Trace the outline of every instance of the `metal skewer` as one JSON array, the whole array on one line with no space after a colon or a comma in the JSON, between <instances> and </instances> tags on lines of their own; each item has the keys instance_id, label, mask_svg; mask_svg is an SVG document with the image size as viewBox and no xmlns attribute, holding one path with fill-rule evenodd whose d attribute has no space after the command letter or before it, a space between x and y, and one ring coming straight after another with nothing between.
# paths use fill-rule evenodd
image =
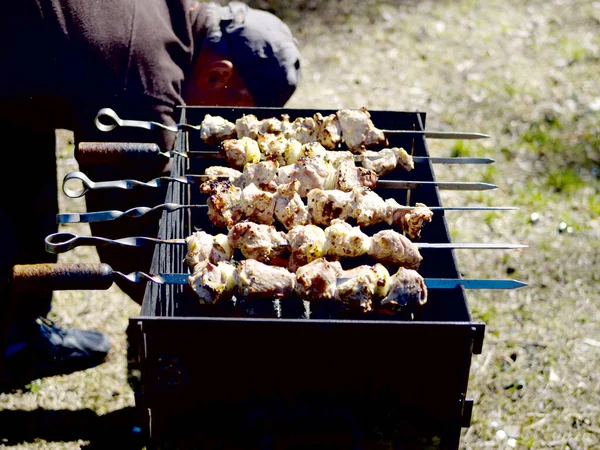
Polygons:
<instances>
[{"instance_id":1,"label":"metal skewer","mask_svg":"<svg viewBox=\"0 0 600 450\"><path fill-rule=\"evenodd\" d=\"M124 217L138 217L160 211L164 211L173 212L183 208L194 208L203 209L208 207L206 204L202 205L184 205L172 203L165 203L151 207L137 207L124 211L116 210L112 210L84 213L65 213L57 214L57 224L78 223L86 223L110 221ZM451 207L445 207L439 206L437 207L427 207L433 211L498 211L519 210L515 207L473 206ZM407 206L402 209L410 209L415 208Z\"/></svg>"},{"instance_id":2,"label":"metal skewer","mask_svg":"<svg viewBox=\"0 0 600 450\"><path fill-rule=\"evenodd\" d=\"M170 273L148 274L144 272L134 272L127 274L113 270L111 266L104 263L96 264L62 264L43 264L17 265L13 266L11 281L13 288L16 292L31 292L69 290L75 289L88 290L105 290L110 288L118 277L134 283L149 282L157 284L188 285L189 274L181 273ZM524 287L526 283L512 279L464 279L424 278L425 283L428 289L453 289L462 286L466 289L512 289Z\"/></svg>"},{"instance_id":3,"label":"metal skewer","mask_svg":"<svg viewBox=\"0 0 600 450\"><path fill-rule=\"evenodd\" d=\"M96 182L94 182L81 172L74 171L67 174L63 180L63 191L69 198L78 198L84 196L89 190L110 189L119 189L130 190L139 187L149 187L154 188L163 186L170 182L175 182L185 184L201 184L206 181L214 179L216 180L221 179L226 180L230 178L226 176L192 175L173 177L164 176L156 178L146 182L130 179ZM440 189L449 190L476 190L476 191L497 189L498 186L492 184L479 182L454 182L420 181L384 180L378 180L376 187L388 189L415 189L421 186L436 186ZM66 183L71 180L77 180L81 181L83 185L83 189L77 189L67 188Z\"/></svg>"},{"instance_id":4,"label":"metal skewer","mask_svg":"<svg viewBox=\"0 0 600 450\"><path fill-rule=\"evenodd\" d=\"M68 251L80 246L114 245L118 245L126 247L141 247L147 245L163 244L178 245L187 245L186 239L168 239L168 240L146 237L132 237L117 239L111 239L95 236L80 236L70 233L55 233L45 237L46 250L50 253L56 254ZM528 245L507 243L427 243L415 242L414 245L420 249L511 249L526 248Z\"/></svg>"},{"instance_id":5,"label":"metal skewer","mask_svg":"<svg viewBox=\"0 0 600 450\"><path fill-rule=\"evenodd\" d=\"M115 111L109 108L103 108L97 114L95 120L96 127L101 131L108 132L113 130L118 127L129 127L140 128L150 130L161 129L173 132L177 132L180 129L188 129L196 131L201 131L202 125L179 124L173 126L151 121L129 120L122 119L117 115ZM441 139L474 139L489 138L489 135L480 133L466 132L452 132L436 131L414 130L389 130L381 129L385 134L426 136L427 137ZM100 119L108 120L108 123L103 123Z\"/></svg>"},{"instance_id":6,"label":"metal skewer","mask_svg":"<svg viewBox=\"0 0 600 450\"><path fill-rule=\"evenodd\" d=\"M413 156L412 158L415 163L425 163L429 161L433 164L454 165L466 165L470 164L479 165L492 164L496 162L493 158L477 157L425 157ZM186 158L211 159L225 159L223 155L217 151L199 151L177 152L179 151L162 152L158 151L157 154L171 158L177 155ZM367 158L374 160L379 159L380 156L376 154L367 154ZM362 161L361 155L354 155L354 159L357 163Z\"/></svg>"}]
</instances>

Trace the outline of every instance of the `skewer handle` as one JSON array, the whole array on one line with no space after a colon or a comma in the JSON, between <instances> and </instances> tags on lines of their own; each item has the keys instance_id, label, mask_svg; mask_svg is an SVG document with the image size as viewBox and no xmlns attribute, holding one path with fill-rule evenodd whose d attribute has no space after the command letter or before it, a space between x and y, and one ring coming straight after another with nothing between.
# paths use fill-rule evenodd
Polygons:
<instances>
[{"instance_id":1,"label":"skewer handle","mask_svg":"<svg viewBox=\"0 0 600 450\"><path fill-rule=\"evenodd\" d=\"M105 290L111 287L114 281L114 274L112 268L108 265L103 263L95 264L71 264L57 263L55 264L41 264L19 265L13 266L11 276L9 281L14 292L23 293L36 293L61 290Z\"/></svg>"},{"instance_id":2,"label":"skewer handle","mask_svg":"<svg viewBox=\"0 0 600 450\"><path fill-rule=\"evenodd\" d=\"M160 157L169 156L168 154L162 153L158 145L154 143L137 143L133 142L129 143L117 142L82 142L77 146L76 157L77 161L81 164L137 163L142 164L150 162L154 162Z\"/></svg>"}]
</instances>

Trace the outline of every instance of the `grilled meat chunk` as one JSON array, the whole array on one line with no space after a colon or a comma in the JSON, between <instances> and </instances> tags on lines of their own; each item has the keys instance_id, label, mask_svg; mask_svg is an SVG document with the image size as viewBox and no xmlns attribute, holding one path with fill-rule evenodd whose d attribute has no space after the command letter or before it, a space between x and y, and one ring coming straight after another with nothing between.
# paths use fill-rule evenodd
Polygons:
<instances>
[{"instance_id":1,"label":"grilled meat chunk","mask_svg":"<svg viewBox=\"0 0 600 450\"><path fill-rule=\"evenodd\" d=\"M388 292L390 277L388 270L381 264L378 263L373 266L367 265L362 265L352 269L344 271L337 285L339 299L343 304L352 309L366 313L372 310L374 302L380 299Z\"/></svg>"},{"instance_id":2,"label":"grilled meat chunk","mask_svg":"<svg viewBox=\"0 0 600 450\"><path fill-rule=\"evenodd\" d=\"M307 206L304 203L298 192L301 183L297 180L295 180L290 183L282 184L277 187L277 191L274 196L275 201L274 212L276 219L288 230L298 225L308 225L311 221Z\"/></svg>"},{"instance_id":3,"label":"grilled meat chunk","mask_svg":"<svg viewBox=\"0 0 600 450\"><path fill-rule=\"evenodd\" d=\"M299 195L304 198L310 190L315 188L326 189L334 188L336 183L336 171L331 164L318 157L302 157L294 164L280 167L278 170L277 184L282 184L289 183L294 180L300 181Z\"/></svg>"},{"instance_id":4,"label":"grilled meat chunk","mask_svg":"<svg viewBox=\"0 0 600 450\"><path fill-rule=\"evenodd\" d=\"M208 260L204 260L195 265L193 272L188 278L189 284L198 296L201 304L210 305L232 298L236 282L234 275L235 270L235 266L227 262L222 261L214 264Z\"/></svg>"},{"instance_id":5,"label":"grilled meat chunk","mask_svg":"<svg viewBox=\"0 0 600 450\"><path fill-rule=\"evenodd\" d=\"M382 298L380 303L382 308L393 311L397 311L407 307L423 306L427 301L427 288L424 280L420 274L414 270L402 267L390 278L389 285L389 290L386 296Z\"/></svg>"},{"instance_id":6,"label":"grilled meat chunk","mask_svg":"<svg viewBox=\"0 0 600 450\"><path fill-rule=\"evenodd\" d=\"M200 136L203 141L210 145L214 145L223 140L236 137L235 125L231 122L221 117L208 114L206 114L201 124L201 129Z\"/></svg>"},{"instance_id":7,"label":"grilled meat chunk","mask_svg":"<svg viewBox=\"0 0 600 450\"><path fill-rule=\"evenodd\" d=\"M288 297L294 293L296 282L296 276L283 267L271 266L252 259L248 259L240 262L235 273L237 292L243 297L249 300L258 299L278 299Z\"/></svg>"},{"instance_id":8,"label":"grilled meat chunk","mask_svg":"<svg viewBox=\"0 0 600 450\"><path fill-rule=\"evenodd\" d=\"M341 126L336 114L332 114L325 116L317 112L314 116L318 128L317 137L318 142L328 149L335 149L342 141L342 133Z\"/></svg>"},{"instance_id":9,"label":"grilled meat chunk","mask_svg":"<svg viewBox=\"0 0 600 450\"><path fill-rule=\"evenodd\" d=\"M316 259L325 256L325 251L326 239L325 232L320 227L313 225L308 225L304 226L296 226L289 230L286 237L289 245L290 256L288 264L288 269L295 273L299 268Z\"/></svg>"},{"instance_id":10,"label":"grilled meat chunk","mask_svg":"<svg viewBox=\"0 0 600 450\"><path fill-rule=\"evenodd\" d=\"M382 230L371 237L371 243L368 254L378 262L392 264L396 266L401 266L417 270L422 260L418 247L403 235L393 230Z\"/></svg>"},{"instance_id":11,"label":"grilled meat chunk","mask_svg":"<svg viewBox=\"0 0 600 450\"><path fill-rule=\"evenodd\" d=\"M223 156L231 167L238 170L242 170L246 164L250 163L251 164L260 162L262 158L261 150L257 141L247 137L236 139L227 139L221 142L220 147L220 151Z\"/></svg>"},{"instance_id":12,"label":"grilled meat chunk","mask_svg":"<svg viewBox=\"0 0 600 450\"><path fill-rule=\"evenodd\" d=\"M313 189L307 195L307 204L312 223L326 226L330 225L333 219L340 219L344 220L353 216L353 211L354 205L352 192L345 192L338 190L333 190Z\"/></svg>"},{"instance_id":13,"label":"grilled meat chunk","mask_svg":"<svg viewBox=\"0 0 600 450\"><path fill-rule=\"evenodd\" d=\"M342 132L343 139L351 152L356 153L360 153L366 148L376 145L387 145L388 141L384 133L375 127L370 117L370 114L365 107L358 109L346 109L338 110L336 114L338 118Z\"/></svg>"},{"instance_id":14,"label":"grilled meat chunk","mask_svg":"<svg viewBox=\"0 0 600 450\"><path fill-rule=\"evenodd\" d=\"M337 285L337 278L343 274L343 269L338 261L331 262L323 258L319 258L299 268L296 272L296 292L298 296L307 301L334 300L338 300Z\"/></svg>"},{"instance_id":15,"label":"grilled meat chunk","mask_svg":"<svg viewBox=\"0 0 600 450\"><path fill-rule=\"evenodd\" d=\"M362 168L363 167L371 170L380 176L393 171L397 168L400 167L406 171L412 171L414 168L414 159L402 148L394 147L392 148L385 148L378 151L366 151L362 154L361 159Z\"/></svg>"},{"instance_id":16,"label":"grilled meat chunk","mask_svg":"<svg viewBox=\"0 0 600 450\"><path fill-rule=\"evenodd\" d=\"M339 219L334 219L329 227L325 228L325 254L329 256L340 257L357 257L368 253L371 245L371 241L370 237L361 231L359 227L354 227L346 222Z\"/></svg>"},{"instance_id":17,"label":"grilled meat chunk","mask_svg":"<svg viewBox=\"0 0 600 450\"><path fill-rule=\"evenodd\" d=\"M259 189L253 182L247 186L242 190L240 200L240 207L243 211L245 220L262 224L271 225L275 219L275 196L273 193Z\"/></svg>"},{"instance_id":18,"label":"grilled meat chunk","mask_svg":"<svg viewBox=\"0 0 600 450\"><path fill-rule=\"evenodd\" d=\"M202 231L197 231L186 237L187 252L185 258L187 264L192 268L197 264L203 261L207 260L214 264L223 261L229 261L233 255L233 251L230 246L227 235L223 234L212 235Z\"/></svg>"},{"instance_id":19,"label":"grilled meat chunk","mask_svg":"<svg viewBox=\"0 0 600 450\"><path fill-rule=\"evenodd\" d=\"M274 258L282 256L287 250L288 245L285 233L276 230L274 226L259 224L252 222L244 221L236 224L231 227L228 234L228 238L230 246L235 249L239 249L246 258L255 259L261 262L269 262Z\"/></svg>"},{"instance_id":20,"label":"grilled meat chunk","mask_svg":"<svg viewBox=\"0 0 600 450\"><path fill-rule=\"evenodd\" d=\"M426 223L430 223L432 219L433 213L424 203L416 203L414 208L410 209L401 206L396 203L397 207L390 202L390 210L392 211L390 224L395 224L405 231L410 239L416 240L421 238L421 231Z\"/></svg>"},{"instance_id":21,"label":"grilled meat chunk","mask_svg":"<svg viewBox=\"0 0 600 450\"><path fill-rule=\"evenodd\" d=\"M207 214L212 223L217 226L229 228L240 221L245 216L240 202L242 190L228 181L210 181L201 184L201 192L209 194L207 201L208 210Z\"/></svg>"}]
</instances>

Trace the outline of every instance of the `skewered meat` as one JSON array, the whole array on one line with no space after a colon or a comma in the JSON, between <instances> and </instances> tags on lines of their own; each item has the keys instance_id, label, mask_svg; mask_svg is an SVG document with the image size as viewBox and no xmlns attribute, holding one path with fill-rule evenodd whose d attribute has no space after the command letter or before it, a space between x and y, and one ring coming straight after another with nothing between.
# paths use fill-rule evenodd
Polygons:
<instances>
[{"instance_id":1,"label":"skewered meat","mask_svg":"<svg viewBox=\"0 0 600 450\"><path fill-rule=\"evenodd\" d=\"M357 257L368 253L371 244L370 237L360 230L358 226L354 227L347 223L338 219L334 219L329 227L325 228L325 254L329 256L340 257Z\"/></svg>"},{"instance_id":2,"label":"skewered meat","mask_svg":"<svg viewBox=\"0 0 600 450\"><path fill-rule=\"evenodd\" d=\"M343 269L338 261L331 262L323 258L319 258L299 268L296 272L296 294L304 299L316 301L317 300L338 300L337 280L343 273Z\"/></svg>"},{"instance_id":3,"label":"skewered meat","mask_svg":"<svg viewBox=\"0 0 600 450\"><path fill-rule=\"evenodd\" d=\"M411 155L402 148L393 147L391 148L385 148L378 151L366 151L362 154L361 161L362 167L369 169L380 175L388 173L399 167L407 171L412 171L414 168L414 161Z\"/></svg>"},{"instance_id":4,"label":"skewered meat","mask_svg":"<svg viewBox=\"0 0 600 450\"><path fill-rule=\"evenodd\" d=\"M249 300L276 299L290 298L295 296L311 302L328 301L340 302L351 309L365 313L379 306L392 311L397 311L407 306L421 306L427 302L427 289L423 278L414 270L401 268L392 276L381 263L373 266L363 265L344 271L339 262L319 258L299 268L295 274L282 267L272 266L250 259L239 262L221 262L214 264L207 260L197 263L193 272L188 278L189 283L202 304L213 305L239 295Z\"/></svg>"},{"instance_id":5,"label":"skewered meat","mask_svg":"<svg viewBox=\"0 0 600 450\"><path fill-rule=\"evenodd\" d=\"M399 205L393 211L391 223L399 225L411 239L419 239L425 223L431 222L433 213L425 204L420 203L416 203L414 209L407 209Z\"/></svg>"},{"instance_id":6,"label":"skewered meat","mask_svg":"<svg viewBox=\"0 0 600 450\"><path fill-rule=\"evenodd\" d=\"M237 223L244 217L244 212L240 205L241 189L235 186L229 181L211 181L201 184L201 192L210 194L207 201L208 210L207 213L208 217L215 226L228 228Z\"/></svg>"},{"instance_id":7,"label":"skewered meat","mask_svg":"<svg viewBox=\"0 0 600 450\"><path fill-rule=\"evenodd\" d=\"M205 171L205 175L211 178L211 181L215 181L218 179L227 178L229 182L236 184L242 184L241 180L242 180L243 173L235 169L229 167L221 166L209 166ZM210 183L206 183L207 187Z\"/></svg>"},{"instance_id":8,"label":"skewered meat","mask_svg":"<svg viewBox=\"0 0 600 450\"><path fill-rule=\"evenodd\" d=\"M229 231L226 242L220 233L213 239L204 232L197 232L187 238L188 250L185 261L192 267L204 257L214 263L230 259L236 248L247 258L257 259L262 262L272 262L277 258L276 263L280 266L290 252L287 264L289 270L294 271L318 258L327 257L332 259L351 258L367 255L380 263L417 269L422 261L422 257L417 246L403 235L393 230L380 231L371 237L362 232L360 228L337 219L329 227L322 229L316 225L296 226L286 233L277 230L274 226L245 221L234 225Z\"/></svg>"},{"instance_id":9,"label":"skewered meat","mask_svg":"<svg viewBox=\"0 0 600 450\"><path fill-rule=\"evenodd\" d=\"M372 310L374 301L385 296L389 288L390 275L387 269L381 264L378 263L373 266L366 265L362 265L352 269L344 271L342 277L338 282L337 287L340 301L348 307L365 313Z\"/></svg>"},{"instance_id":10,"label":"skewered meat","mask_svg":"<svg viewBox=\"0 0 600 450\"><path fill-rule=\"evenodd\" d=\"M376 128L370 118L370 114L365 107L357 110L347 109L339 110L336 114L338 118L342 132L343 139L350 150L354 153L359 153L365 148L374 145L387 145L388 143L386 136L382 131Z\"/></svg>"},{"instance_id":11,"label":"skewered meat","mask_svg":"<svg viewBox=\"0 0 600 450\"><path fill-rule=\"evenodd\" d=\"M353 217L359 226L369 226L383 222L400 227L412 239L418 239L425 224L431 222L433 213L425 204L417 203L415 207L402 206L394 199L384 200L372 190L362 187L354 188L351 193L335 190L313 189L307 193L307 204L303 203L298 192L300 182L297 180L279 185L273 198L266 192L262 201L250 204L250 199L242 204L242 190L227 181L215 181L204 182L201 187L201 191L209 195L207 202L209 218L216 226L229 228L244 218L261 223L270 224L274 222L273 216L288 230L297 225L315 224L329 226L334 219L346 220ZM263 195L253 187L244 188L250 190L246 198ZM264 212L260 209L264 207Z\"/></svg>"},{"instance_id":12,"label":"skewered meat","mask_svg":"<svg viewBox=\"0 0 600 450\"><path fill-rule=\"evenodd\" d=\"M257 163L261 161L262 157L261 150L257 141L247 137L243 137L239 139L227 139L221 142L220 147L221 152L232 168L239 169L244 167L248 163Z\"/></svg>"},{"instance_id":13,"label":"skewered meat","mask_svg":"<svg viewBox=\"0 0 600 450\"><path fill-rule=\"evenodd\" d=\"M220 262L214 264L208 260L204 260L197 263L194 267L193 273L188 278L189 284L198 296L201 304L211 305L221 301L230 299L233 293L236 283L236 279L234 278L235 266L228 262Z\"/></svg>"},{"instance_id":14,"label":"skewered meat","mask_svg":"<svg viewBox=\"0 0 600 450\"><path fill-rule=\"evenodd\" d=\"M373 123L369 112L365 107L358 109L340 109L336 113L325 116L319 113L314 114L313 117L300 117L290 122L288 115L282 115L281 119L271 118L259 120L254 114L248 114L236 120L235 124L224 119L206 115L202 123L202 131L201 136L204 141L210 143L230 137L257 139L260 134L281 134L288 139L293 138L303 143L318 141L326 148L332 149L338 146L341 142L345 142L349 149L354 152L361 152L366 148L376 145L387 145L387 139L382 131L376 128ZM211 134L214 129L216 134ZM235 135L231 136L233 130Z\"/></svg>"},{"instance_id":15,"label":"skewered meat","mask_svg":"<svg viewBox=\"0 0 600 450\"><path fill-rule=\"evenodd\" d=\"M240 202L240 207L244 212L244 218L252 222L256 222L262 224L271 225L275 219L275 194L264 190L259 189L256 185L252 183L246 187L241 191Z\"/></svg>"},{"instance_id":16,"label":"skewered meat","mask_svg":"<svg viewBox=\"0 0 600 450\"><path fill-rule=\"evenodd\" d=\"M413 269L418 269L422 260L419 250L410 240L403 235L393 230L383 230L372 236L368 254L373 258L379 262L392 264Z\"/></svg>"},{"instance_id":17,"label":"skewered meat","mask_svg":"<svg viewBox=\"0 0 600 450\"><path fill-rule=\"evenodd\" d=\"M234 124L221 117L208 114L206 114L201 126L201 139L210 145L214 145L218 142L227 139L236 137L237 133Z\"/></svg>"},{"instance_id":18,"label":"skewered meat","mask_svg":"<svg viewBox=\"0 0 600 450\"><path fill-rule=\"evenodd\" d=\"M257 299L271 298L275 299L289 297L294 291L296 284L296 275L281 267L267 265L255 260L249 259L240 262L235 274L237 291L248 300Z\"/></svg>"},{"instance_id":19,"label":"skewered meat","mask_svg":"<svg viewBox=\"0 0 600 450\"><path fill-rule=\"evenodd\" d=\"M314 116L318 126L317 141L323 145L326 149L335 149L342 141L342 130L336 114L332 114L325 116L317 112Z\"/></svg>"},{"instance_id":20,"label":"skewered meat","mask_svg":"<svg viewBox=\"0 0 600 450\"><path fill-rule=\"evenodd\" d=\"M354 156L352 152L340 150L328 150L320 141L315 141L303 143L293 137L287 138L282 134L259 134L255 140L248 137L237 139L227 139L220 144L221 153L232 168L242 170L246 163L256 163L262 160L270 160L277 161L281 166L296 163L300 158L318 156L335 165L336 161L340 159L349 160L346 164L355 166ZM361 167L379 175L383 175L392 171L399 167L407 171L412 171L414 167L414 160L402 147L383 148L378 151L366 151L360 155Z\"/></svg>"},{"instance_id":21,"label":"skewered meat","mask_svg":"<svg viewBox=\"0 0 600 450\"><path fill-rule=\"evenodd\" d=\"M268 262L277 257L281 256L286 252L288 244L285 233L276 230L273 226L244 221L233 225L229 231L228 235L229 245L235 249L239 249L246 258L255 259L262 262Z\"/></svg>"},{"instance_id":22,"label":"skewered meat","mask_svg":"<svg viewBox=\"0 0 600 450\"><path fill-rule=\"evenodd\" d=\"M324 231L320 227L313 225L307 225L305 226L296 226L289 230L286 237L289 245L290 256L288 265L288 269L293 272L297 271L299 267L306 265L314 260L325 256L326 250L326 236Z\"/></svg>"},{"instance_id":23,"label":"skewered meat","mask_svg":"<svg viewBox=\"0 0 600 450\"><path fill-rule=\"evenodd\" d=\"M427 288L425 282L418 272L402 267L390 278L388 292L381 300L381 306L386 309L396 311L408 306L421 306L425 304L427 300Z\"/></svg>"},{"instance_id":24,"label":"skewered meat","mask_svg":"<svg viewBox=\"0 0 600 450\"><path fill-rule=\"evenodd\" d=\"M185 259L188 265L192 267L202 261L207 260L216 265L219 261L227 261L231 259L233 255L233 251L230 246L227 235L220 233L214 236L203 231L197 231L186 237L187 253Z\"/></svg>"},{"instance_id":25,"label":"skewered meat","mask_svg":"<svg viewBox=\"0 0 600 450\"><path fill-rule=\"evenodd\" d=\"M353 162L349 164L347 159L343 157L336 158L333 163L319 157L301 157L296 163L280 167L275 160L266 160L259 163L245 165L242 173L233 169L224 171L213 166L206 169L205 173L210 179L204 183L208 186L219 177L227 176L237 187L242 188L252 183L256 184L259 188L275 192L277 185L289 183L297 179L300 183L298 194L304 198L311 189L338 189L347 191L357 186L362 186L372 188L376 186L378 175L367 169L356 167Z\"/></svg>"},{"instance_id":26,"label":"skewered meat","mask_svg":"<svg viewBox=\"0 0 600 450\"><path fill-rule=\"evenodd\" d=\"M274 213L277 220L288 230L298 225L307 225L311 223L311 219L307 207L298 193L300 183L297 179L289 183L278 186L274 197L275 201Z\"/></svg>"}]
</instances>

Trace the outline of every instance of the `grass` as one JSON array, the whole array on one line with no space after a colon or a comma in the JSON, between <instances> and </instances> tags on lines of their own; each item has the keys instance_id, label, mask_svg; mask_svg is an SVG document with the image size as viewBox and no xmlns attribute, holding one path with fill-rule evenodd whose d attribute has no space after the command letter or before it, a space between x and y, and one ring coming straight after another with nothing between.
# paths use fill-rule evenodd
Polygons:
<instances>
[{"instance_id":1,"label":"grass","mask_svg":"<svg viewBox=\"0 0 600 450\"><path fill-rule=\"evenodd\" d=\"M483 353L473 358L468 393L476 402L472 424L462 432L461 448L595 449L600 447L600 274L600 184L598 177L600 154L600 5L592 0L472 1L286 1L269 0L250 3L275 11L289 22L303 50L303 83L287 106L303 108L367 107L373 109L426 111L428 129L476 131L491 135L486 141L430 141L430 152L437 156L487 156L497 160L492 167L435 167L438 179L493 182L501 188L493 192L443 192L443 202L448 205L477 204L519 206L519 212L447 214L454 241L501 241L527 243L529 249L505 252L457 252L459 265L464 277L517 278L530 284L527 288L508 292L470 291L467 298L474 319L487 323ZM57 293L52 316L61 324L102 329L118 340L118 356L113 362L82 373L36 381L28 391L0 395L0 408L33 410L38 407L80 409L89 408L100 416L133 405L133 395L127 384L124 331L127 318L138 310L116 287L105 293ZM81 448L82 442L40 441L31 443L13 443L16 448ZM70 146L62 145L59 177L75 167ZM64 255L66 261L96 260L94 251L80 250ZM83 204L61 197L61 207L69 211L81 210Z\"/></svg>"}]
</instances>

